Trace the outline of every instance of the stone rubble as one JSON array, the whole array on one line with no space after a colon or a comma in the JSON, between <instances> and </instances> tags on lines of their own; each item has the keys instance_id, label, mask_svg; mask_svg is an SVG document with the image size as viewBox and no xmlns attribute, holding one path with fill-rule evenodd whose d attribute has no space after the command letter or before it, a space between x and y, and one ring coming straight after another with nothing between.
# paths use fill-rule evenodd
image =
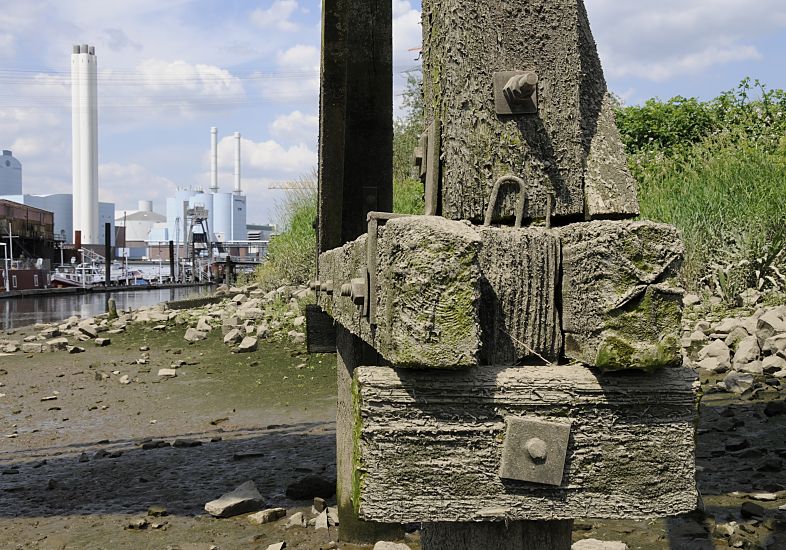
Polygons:
<instances>
[{"instance_id":1,"label":"stone rubble","mask_svg":"<svg viewBox=\"0 0 786 550\"><path fill-rule=\"evenodd\" d=\"M253 481L247 481L232 491L223 495L219 498L205 504L205 509L211 516L224 518L238 515L258 510L264 505L264 500Z\"/></svg>"}]
</instances>

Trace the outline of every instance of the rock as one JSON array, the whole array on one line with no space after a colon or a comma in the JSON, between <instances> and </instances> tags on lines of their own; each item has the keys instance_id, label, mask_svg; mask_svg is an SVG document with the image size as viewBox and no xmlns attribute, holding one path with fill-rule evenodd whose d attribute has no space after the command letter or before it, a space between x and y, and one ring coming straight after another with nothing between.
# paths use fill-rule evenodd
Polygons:
<instances>
[{"instance_id":1,"label":"rock","mask_svg":"<svg viewBox=\"0 0 786 550\"><path fill-rule=\"evenodd\" d=\"M289 331L288 336L293 344L305 344L305 334L301 332L295 331Z\"/></svg>"},{"instance_id":2,"label":"rock","mask_svg":"<svg viewBox=\"0 0 786 550\"><path fill-rule=\"evenodd\" d=\"M335 480L328 480L320 476L311 474L304 477L290 484L286 490L286 496L293 500L310 500L315 497L328 498L332 497L335 493Z\"/></svg>"},{"instance_id":3,"label":"rock","mask_svg":"<svg viewBox=\"0 0 786 550\"><path fill-rule=\"evenodd\" d=\"M747 519L754 518L763 518L766 513L764 508L760 505L756 504L752 502L746 502L742 504L740 512L742 517Z\"/></svg>"},{"instance_id":4,"label":"rock","mask_svg":"<svg viewBox=\"0 0 786 550\"><path fill-rule=\"evenodd\" d=\"M686 294L683 298L683 305L686 307L691 307L697 305L701 303L701 299L698 295L694 294Z\"/></svg>"},{"instance_id":5,"label":"rock","mask_svg":"<svg viewBox=\"0 0 786 550\"><path fill-rule=\"evenodd\" d=\"M238 316L241 321L252 320L262 320L265 318L265 314L263 310L259 308L247 308L249 309L238 310Z\"/></svg>"},{"instance_id":6,"label":"rock","mask_svg":"<svg viewBox=\"0 0 786 550\"><path fill-rule=\"evenodd\" d=\"M783 415L786 411L786 402L782 401L772 401L767 403L765 407L764 412L767 417L771 417Z\"/></svg>"},{"instance_id":7,"label":"rock","mask_svg":"<svg viewBox=\"0 0 786 550\"><path fill-rule=\"evenodd\" d=\"M724 318L721 322L714 326L711 330L712 333L727 335L737 328L741 326L740 320L735 318Z\"/></svg>"},{"instance_id":8,"label":"rock","mask_svg":"<svg viewBox=\"0 0 786 550\"><path fill-rule=\"evenodd\" d=\"M729 364L720 362L719 359L709 357L695 364L697 367L705 371L718 374L723 373L729 370Z\"/></svg>"},{"instance_id":9,"label":"rock","mask_svg":"<svg viewBox=\"0 0 786 550\"><path fill-rule=\"evenodd\" d=\"M267 548L266 550L283 550L287 547L286 542L280 542L278 543L270 544Z\"/></svg>"},{"instance_id":10,"label":"rock","mask_svg":"<svg viewBox=\"0 0 786 550\"><path fill-rule=\"evenodd\" d=\"M339 520L338 511L336 507L327 507L329 522L331 526L335 526L339 525Z\"/></svg>"},{"instance_id":11,"label":"rock","mask_svg":"<svg viewBox=\"0 0 786 550\"><path fill-rule=\"evenodd\" d=\"M740 342L749 336L751 336L745 328L741 327L736 327L727 335L724 341L728 347L736 350Z\"/></svg>"},{"instance_id":12,"label":"rock","mask_svg":"<svg viewBox=\"0 0 786 550\"><path fill-rule=\"evenodd\" d=\"M95 345L99 347L103 347L107 346L111 344L111 340L108 338L96 338L95 341Z\"/></svg>"},{"instance_id":13,"label":"rock","mask_svg":"<svg viewBox=\"0 0 786 550\"><path fill-rule=\"evenodd\" d=\"M244 338L242 332L236 328L233 328L225 335L223 340L225 344L229 345L233 345L238 343Z\"/></svg>"},{"instance_id":14,"label":"rock","mask_svg":"<svg viewBox=\"0 0 786 550\"><path fill-rule=\"evenodd\" d=\"M163 517L169 515L166 507L162 505L153 505L148 508L147 515L151 517Z\"/></svg>"},{"instance_id":15,"label":"rock","mask_svg":"<svg viewBox=\"0 0 786 550\"><path fill-rule=\"evenodd\" d=\"M21 344L21 353L42 353L45 348L45 344L38 342L26 342Z\"/></svg>"},{"instance_id":16,"label":"rock","mask_svg":"<svg viewBox=\"0 0 786 550\"><path fill-rule=\"evenodd\" d=\"M757 360L744 364L739 364L735 363L735 369L740 372L745 373L749 373L755 375L763 375L762 362Z\"/></svg>"},{"instance_id":17,"label":"rock","mask_svg":"<svg viewBox=\"0 0 786 550\"><path fill-rule=\"evenodd\" d=\"M96 325L89 321L83 321L78 324L77 328L81 333L90 338L96 338L98 334L98 329Z\"/></svg>"},{"instance_id":18,"label":"rock","mask_svg":"<svg viewBox=\"0 0 786 550\"><path fill-rule=\"evenodd\" d=\"M743 438L738 438L736 439L732 439L726 442L725 447L726 451L734 452L742 450L750 447L750 444L748 440Z\"/></svg>"},{"instance_id":19,"label":"rock","mask_svg":"<svg viewBox=\"0 0 786 550\"><path fill-rule=\"evenodd\" d=\"M760 341L764 341L778 334L786 332L786 324L781 316L777 314L774 310L771 310L766 312L758 319L756 327L756 334Z\"/></svg>"},{"instance_id":20,"label":"rock","mask_svg":"<svg viewBox=\"0 0 786 550\"><path fill-rule=\"evenodd\" d=\"M258 510L264 505L263 498L253 481L247 481L232 491L222 496L218 499L208 502L205 506L205 510L214 517L229 517Z\"/></svg>"},{"instance_id":21,"label":"rock","mask_svg":"<svg viewBox=\"0 0 786 550\"><path fill-rule=\"evenodd\" d=\"M738 370L738 365L745 365L759 359L761 351L757 337L749 336L740 341L735 352L733 360L733 366L735 370Z\"/></svg>"},{"instance_id":22,"label":"rock","mask_svg":"<svg viewBox=\"0 0 786 550\"><path fill-rule=\"evenodd\" d=\"M82 353L86 351L85 348L78 346L69 346L67 349L70 354Z\"/></svg>"},{"instance_id":23,"label":"rock","mask_svg":"<svg viewBox=\"0 0 786 550\"><path fill-rule=\"evenodd\" d=\"M193 328L188 328L185 333L184 338L187 341L191 342L195 342L203 340L207 338L207 334L206 333Z\"/></svg>"},{"instance_id":24,"label":"rock","mask_svg":"<svg viewBox=\"0 0 786 550\"><path fill-rule=\"evenodd\" d=\"M773 374L782 370L786 367L786 359L776 355L772 355L764 358L762 362L762 369L764 373L769 374Z\"/></svg>"},{"instance_id":25,"label":"rock","mask_svg":"<svg viewBox=\"0 0 786 550\"><path fill-rule=\"evenodd\" d=\"M285 525L285 529L289 529L293 527L306 527L307 521L305 517L302 512L298 512L290 516Z\"/></svg>"},{"instance_id":26,"label":"rock","mask_svg":"<svg viewBox=\"0 0 786 550\"><path fill-rule=\"evenodd\" d=\"M283 508L271 508L273 509L268 509L249 515L248 518L252 523L259 524L264 524L276 521L286 516L286 510Z\"/></svg>"},{"instance_id":27,"label":"rock","mask_svg":"<svg viewBox=\"0 0 786 550\"><path fill-rule=\"evenodd\" d=\"M238 346L236 351L239 353L244 353L253 352L257 350L258 346L258 342L257 338L248 336L244 338Z\"/></svg>"},{"instance_id":28,"label":"rock","mask_svg":"<svg viewBox=\"0 0 786 550\"><path fill-rule=\"evenodd\" d=\"M315 530L325 529L329 529L328 518L328 514L325 508L317 517L315 523Z\"/></svg>"},{"instance_id":29,"label":"rock","mask_svg":"<svg viewBox=\"0 0 786 550\"><path fill-rule=\"evenodd\" d=\"M19 345L16 343L9 343L5 345L4 344L3 351L5 353L15 353L19 351L20 349Z\"/></svg>"},{"instance_id":30,"label":"rock","mask_svg":"<svg viewBox=\"0 0 786 550\"><path fill-rule=\"evenodd\" d=\"M373 550L412 550L408 545L401 543L397 543L385 541L379 541L374 545Z\"/></svg>"},{"instance_id":31,"label":"rock","mask_svg":"<svg viewBox=\"0 0 786 550\"><path fill-rule=\"evenodd\" d=\"M64 350L68 349L69 343L67 339L63 337L58 338L54 338L47 341L46 343L50 350L54 351L57 350Z\"/></svg>"},{"instance_id":32,"label":"rock","mask_svg":"<svg viewBox=\"0 0 786 550\"><path fill-rule=\"evenodd\" d=\"M698 356L700 365L703 361L705 370L711 370L714 372L723 372L723 369L727 370L731 366L730 362L731 354L729 347L721 340L714 340L699 351Z\"/></svg>"},{"instance_id":33,"label":"rock","mask_svg":"<svg viewBox=\"0 0 786 550\"><path fill-rule=\"evenodd\" d=\"M176 438L172 443L172 447L179 448L191 448L201 446L202 442L198 440L180 438Z\"/></svg>"},{"instance_id":34,"label":"rock","mask_svg":"<svg viewBox=\"0 0 786 550\"><path fill-rule=\"evenodd\" d=\"M293 319L292 323L293 327L297 328L304 327L306 322L306 320L304 316L298 316Z\"/></svg>"},{"instance_id":35,"label":"rock","mask_svg":"<svg viewBox=\"0 0 786 550\"><path fill-rule=\"evenodd\" d=\"M628 550L629 547L624 543L619 541L603 541L596 539L585 539L576 542L571 546L571 550Z\"/></svg>"},{"instance_id":36,"label":"rock","mask_svg":"<svg viewBox=\"0 0 786 550\"><path fill-rule=\"evenodd\" d=\"M133 520L127 525L127 529L137 530L141 530L146 529L149 525L148 521L143 518Z\"/></svg>"},{"instance_id":37,"label":"rock","mask_svg":"<svg viewBox=\"0 0 786 550\"><path fill-rule=\"evenodd\" d=\"M258 338L263 339L267 338L269 335L269 327L266 323L262 323L262 324L258 326L256 331L257 335Z\"/></svg>"},{"instance_id":38,"label":"rock","mask_svg":"<svg viewBox=\"0 0 786 550\"><path fill-rule=\"evenodd\" d=\"M166 368L161 368L163 369L159 369L158 374L159 377L176 377L177 375L177 371L176 369Z\"/></svg>"},{"instance_id":39,"label":"rock","mask_svg":"<svg viewBox=\"0 0 786 550\"><path fill-rule=\"evenodd\" d=\"M207 333L212 331L212 327L209 322L209 317L201 317L198 322L196 328L199 331Z\"/></svg>"},{"instance_id":40,"label":"rock","mask_svg":"<svg viewBox=\"0 0 786 550\"><path fill-rule=\"evenodd\" d=\"M754 378L752 374L748 373L741 373L733 371L726 375L723 381L723 384L727 391L734 393L741 394L752 386L754 382Z\"/></svg>"},{"instance_id":41,"label":"rock","mask_svg":"<svg viewBox=\"0 0 786 550\"><path fill-rule=\"evenodd\" d=\"M319 497L315 497L313 501L312 509L312 513L317 514L321 513L323 511L327 508L326 504L325 499Z\"/></svg>"},{"instance_id":42,"label":"rock","mask_svg":"<svg viewBox=\"0 0 786 550\"><path fill-rule=\"evenodd\" d=\"M753 493L748 496L752 499L759 501L770 502L778 500L778 496L776 493L766 492L762 492L758 493Z\"/></svg>"},{"instance_id":43,"label":"rock","mask_svg":"<svg viewBox=\"0 0 786 550\"><path fill-rule=\"evenodd\" d=\"M248 298L245 294L239 293L234 296L231 301L238 305L242 304L246 302Z\"/></svg>"},{"instance_id":44,"label":"rock","mask_svg":"<svg viewBox=\"0 0 786 550\"><path fill-rule=\"evenodd\" d=\"M129 375L122 375L119 380L120 384L126 385L130 384L130 379Z\"/></svg>"}]
</instances>

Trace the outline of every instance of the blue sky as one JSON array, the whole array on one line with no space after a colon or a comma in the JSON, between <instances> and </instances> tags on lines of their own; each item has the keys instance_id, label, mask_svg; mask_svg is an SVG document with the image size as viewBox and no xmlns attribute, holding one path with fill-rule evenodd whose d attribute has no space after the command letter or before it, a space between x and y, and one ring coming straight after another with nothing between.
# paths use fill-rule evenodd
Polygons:
<instances>
[{"instance_id":1,"label":"blue sky","mask_svg":"<svg viewBox=\"0 0 786 550\"><path fill-rule=\"evenodd\" d=\"M119 210L136 208L137 199L153 199L157 210L163 210L163 200L178 187L209 187L209 127L219 127L219 184L224 190L232 187L232 132L243 133L243 182L249 198L249 222L275 221L275 202L282 192L268 188L272 182L294 179L310 172L316 164L320 6L319 0L77 0L0 0L0 147L12 149L23 164L26 193L71 192L69 52L73 43L95 44L99 67L99 147L101 200L115 201ZM771 87L786 88L786 4L781 0L658 0L585 0L610 89L631 105L651 97L694 96L707 99L735 86L745 75L761 79ZM395 94L399 94L405 80L404 72L418 66L412 48L420 47L419 1L394 0Z\"/></svg>"}]
</instances>

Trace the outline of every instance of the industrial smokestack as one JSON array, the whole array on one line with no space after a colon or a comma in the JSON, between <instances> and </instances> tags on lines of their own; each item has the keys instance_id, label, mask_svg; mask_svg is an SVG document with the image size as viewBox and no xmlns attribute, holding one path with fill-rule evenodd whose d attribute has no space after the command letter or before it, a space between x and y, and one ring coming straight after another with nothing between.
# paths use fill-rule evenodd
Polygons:
<instances>
[{"instance_id":1,"label":"industrial smokestack","mask_svg":"<svg viewBox=\"0 0 786 550\"><path fill-rule=\"evenodd\" d=\"M72 48L71 65L72 119L73 225L75 231L80 231L83 244L99 244L98 167L97 138L97 62L94 48L86 45L76 45Z\"/></svg>"},{"instance_id":2,"label":"industrial smokestack","mask_svg":"<svg viewBox=\"0 0 786 550\"><path fill-rule=\"evenodd\" d=\"M219 191L218 183L217 154L217 127L211 127L211 192L215 194Z\"/></svg>"},{"instance_id":3,"label":"industrial smokestack","mask_svg":"<svg viewBox=\"0 0 786 550\"><path fill-rule=\"evenodd\" d=\"M242 191L241 186L241 136L240 132L235 132L234 136L235 140L235 169L234 173L235 177L235 181L234 194L241 194Z\"/></svg>"}]
</instances>

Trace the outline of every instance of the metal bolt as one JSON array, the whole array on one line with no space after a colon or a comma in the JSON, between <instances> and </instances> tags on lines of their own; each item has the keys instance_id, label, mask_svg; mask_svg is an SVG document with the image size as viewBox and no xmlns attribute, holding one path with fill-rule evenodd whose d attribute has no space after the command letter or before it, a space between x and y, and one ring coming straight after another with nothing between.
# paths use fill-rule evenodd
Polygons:
<instances>
[{"instance_id":1,"label":"metal bolt","mask_svg":"<svg viewBox=\"0 0 786 550\"><path fill-rule=\"evenodd\" d=\"M310 282L309 287L312 290L320 290L321 288L321 284L319 280L315 280Z\"/></svg>"},{"instance_id":2,"label":"metal bolt","mask_svg":"<svg viewBox=\"0 0 786 550\"><path fill-rule=\"evenodd\" d=\"M535 91L538 80L537 74L533 72L525 72L524 74L516 75L509 79L503 90L504 95L510 104L521 104L530 100Z\"/></svg>"},{"instance_id":3,"label":"metal bolt","mask_svg":"<svg viewBox=\"0 0 786 550\"><path fill-rule=\"evenodd\" d=\"M326 281L321 283L320 288L321 291L331 295L333 294L333 285L332 280L328 280Z\"/></svg>"},{"instance_id":4,"label":"metal bolt","mask_svg":"<svg viewBox=\"0 0 786 550\"><path fill-rule=\"evenodd\" d=\"M528 440L525 445L526 450L532 459L537 462L541 462L545 461L548 455L548 448L546 443L540 438L535 437Z\"/></svg>"},{"instance_id":5,"label":"metal bolt","mask_svg":"<svg viewBox=\"0 0 786 550\"><path fill-rule=\"evenodd\" d=\"M366 296L366 284L364 279L357 278L351 280L351 295L353 302L357 305L361 305L364 303Z\"/></svg>"},{"instance_id":6,"label":"metal bolt","mask_svg":"<svg viewBox=\"0 0 786 550\"><path fill-rule=\"evenodd\" d=\"M350 297L352 294L352 287L350 283L346 283L341 286L340 293L341 297Z\"/></svg>"}]
</instances>

